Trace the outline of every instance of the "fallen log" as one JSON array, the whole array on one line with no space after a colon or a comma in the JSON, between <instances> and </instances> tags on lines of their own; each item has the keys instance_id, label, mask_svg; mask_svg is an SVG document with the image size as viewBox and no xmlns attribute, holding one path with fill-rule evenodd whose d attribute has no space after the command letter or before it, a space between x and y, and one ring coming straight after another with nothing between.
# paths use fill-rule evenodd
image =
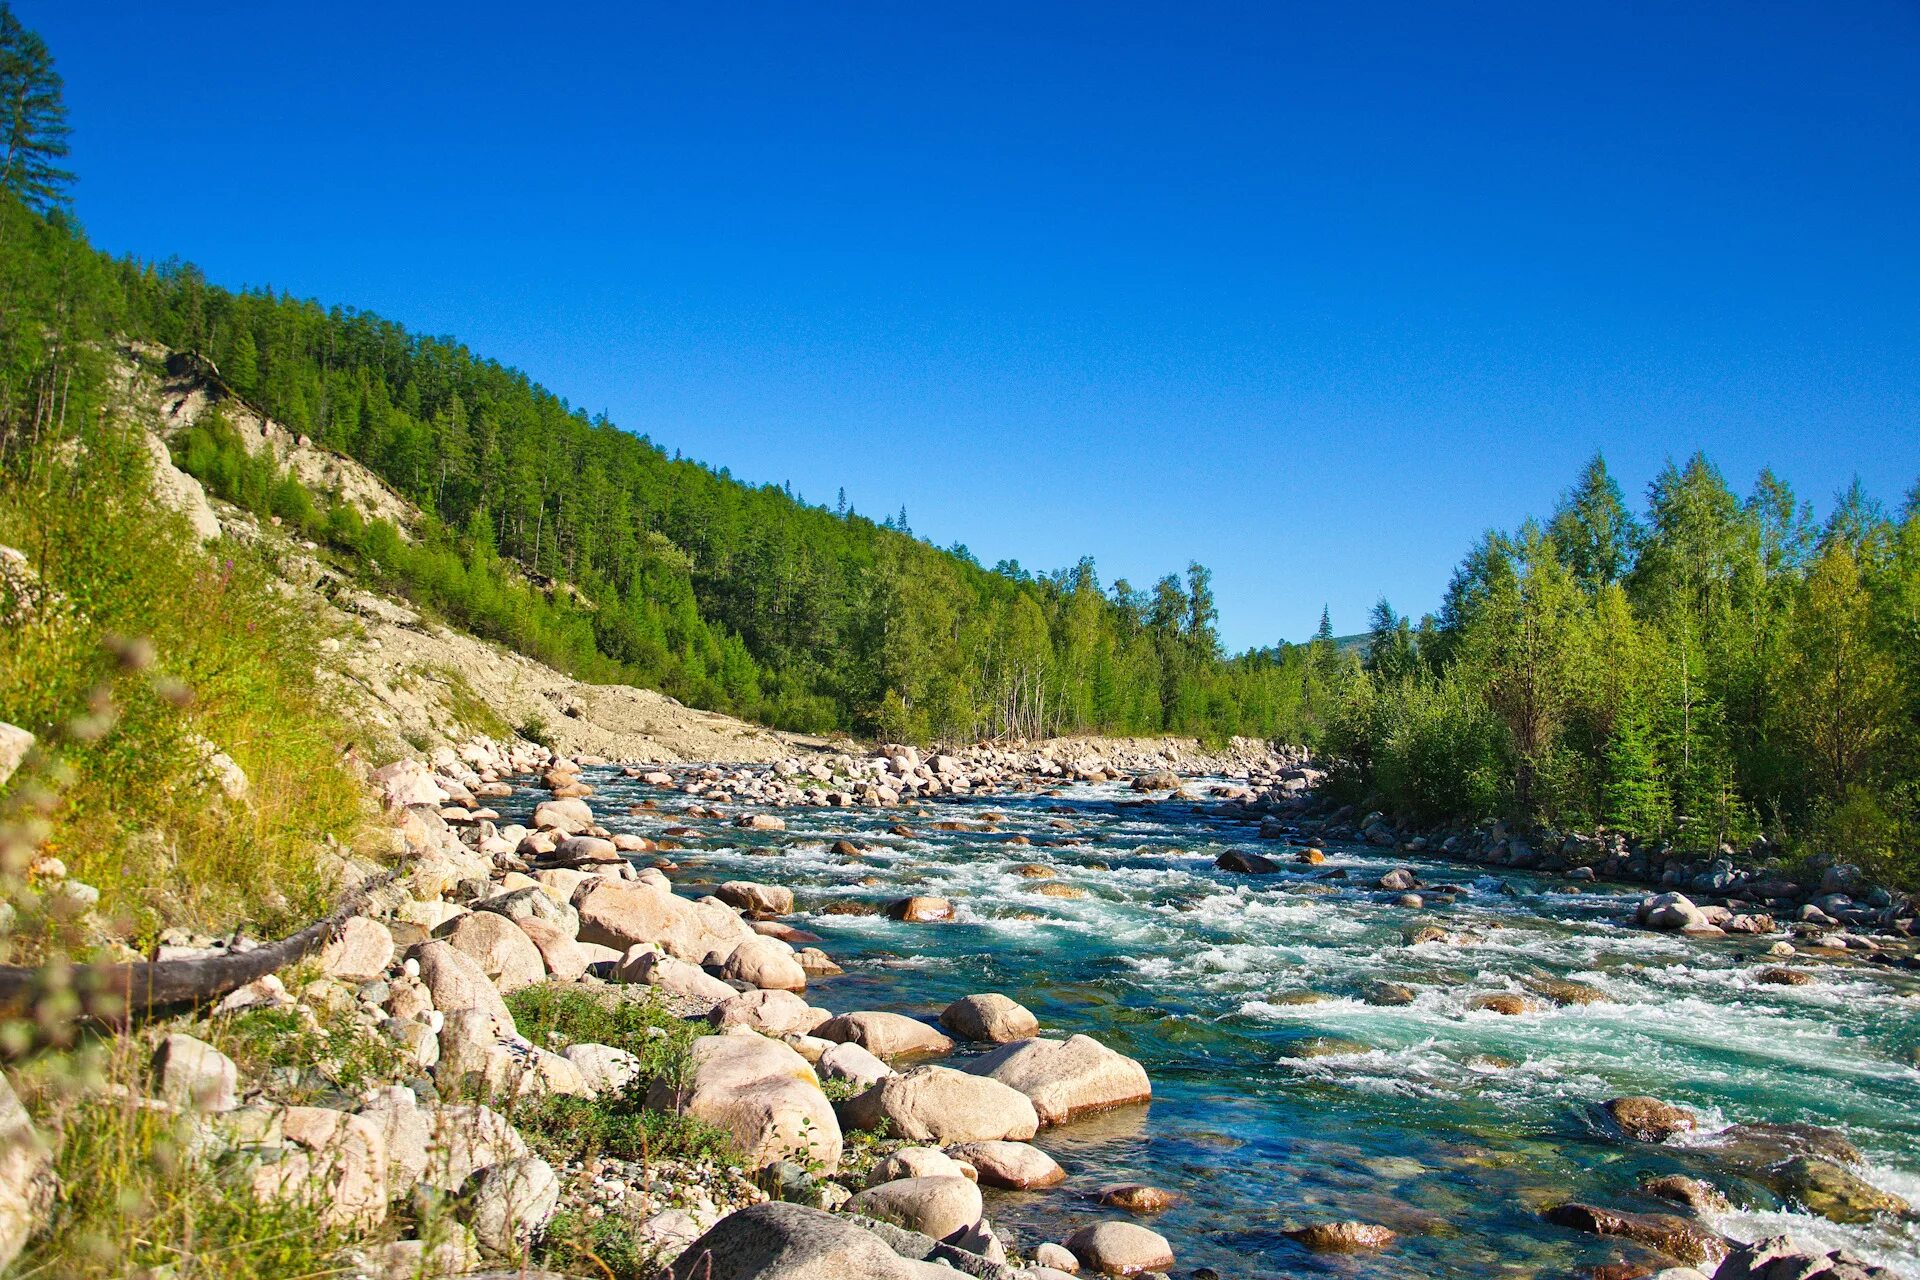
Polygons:
<instances>
[{"instance_id":1,"label":"fallen log","mask_svg":"<svg viewBox=\"0 0 1920 1280\"><path fill-rule=\"evenodd\" d=\"M61 1021L89 1018L117 1029L126 1027L135 1016L166 1008L214 1002L239 988L301 960L333 940L344 923L361 909L369 892L393 880L391 873L359 885L334 912L285 938L247 950L187 959L113 964L76 964L58 961L40 966L0 966L0 1019L31 1018L45 1023L47 1010L61 1011Z\"/></svg>"}]
</instances>

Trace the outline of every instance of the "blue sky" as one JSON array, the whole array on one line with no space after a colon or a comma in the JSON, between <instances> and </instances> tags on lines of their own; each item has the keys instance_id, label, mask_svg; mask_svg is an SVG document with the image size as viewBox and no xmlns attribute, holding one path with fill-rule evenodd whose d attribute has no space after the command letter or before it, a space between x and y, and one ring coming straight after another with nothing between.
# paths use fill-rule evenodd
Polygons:
<instances>
[{"instance_id":1,"label":"blue sky","mask_svg":"<svg viewBox=\"0 0 1920 1280\"><path fill-rule=\"evenodd\" d=\"M1214 568L1225 637L1235 647L1309 635L1324 601L1347 632L1382 593L1407 613L1433 609L1453 565L1480 530L1546 511L1596 447L1637 494L1665 458L1705 448L1741 490L1769 463L1822 508L1855 473L1890 502L1920 477L1920 11L1912 3L1096 5L285 5L14 0L16 12L49 40L68 85L79 210L95 242L112 251L195 260L222 284L263 284L369 309L524 369L575 403L736 474L879 515L904 507L922 537L1044 569L1094 554L1104 577L1146 582L1195 558Z\"/></svg>"}]
</instances>

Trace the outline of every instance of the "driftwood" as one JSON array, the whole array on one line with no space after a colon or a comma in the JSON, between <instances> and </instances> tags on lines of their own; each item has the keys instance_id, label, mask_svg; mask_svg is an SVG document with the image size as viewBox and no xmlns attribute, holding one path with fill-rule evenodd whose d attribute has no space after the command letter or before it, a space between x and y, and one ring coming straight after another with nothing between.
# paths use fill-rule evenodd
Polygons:
<instances>
[{"instance_id":1,"label":"driftwood","mask_svg":"<svg viewBox=\"0 0 1920 1280\"><path fill-rule=\"evenodd\" d=\"M126 1026L135 1016L170 1007L209 1003L305 957L335 939L343 924L363 906L368 893L393 879L391 873L358 886L334 912L284 939L247 950L187 959L116 964L55 964L39 966L0 966L0 1019L30 1018L49 1004L77 999L71 1015L92 1019L117 1028Z\"/></svg>"}]
</instances>

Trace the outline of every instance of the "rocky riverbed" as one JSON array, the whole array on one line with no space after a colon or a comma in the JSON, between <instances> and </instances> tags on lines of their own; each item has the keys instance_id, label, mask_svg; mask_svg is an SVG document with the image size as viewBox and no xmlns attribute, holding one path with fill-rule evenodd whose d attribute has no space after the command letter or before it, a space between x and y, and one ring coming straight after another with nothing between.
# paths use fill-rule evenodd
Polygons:
<instances>
[{"instance_id":1,"label":"rocky riverbed","mask_svg":"<svg viewBox=\"0 0 1920 1280\"><path fill-rule=\"evenodd\" d=\"M1919 1274L1920 990L1898 929L1777 915L1751 933L1718 927L1705 911L1774 908L1753 878L1692 899L1569 867L1463 866L1470 850L1381 838L1316 811L1312 763L1242 742L1221 753L1150 743L806 756L753 765L655 766L558 759L525 743L447 750L374 773L403 861L323 956L319 976L262 980L226 998L209 1023L155 1041L145 1106L178 1110L267 1198L318 1196L366 1239L341 1265L379 1278L512 1265L550 1233L617 1221L650 1265L707 1277L1119 1274L1636 1277L1683 1268L1728 1279ZM634 1052L520 1023L502 996L533 991L645 1002L663 1037L683 1018L705 1029L672 1077L652 1077L644 1102L726 1133L729 1159L547 1159L515 1127L529 1098L618 1099L642 1068ZM244 1009L277 1008L389 1044L400 1059L383 1081L348 1094L299 1064L249 1076L212 1042ZM7 1204L31 1216L45 1183L27 1166ZM198 955L217 940L174 937L168 955Z\"/></svg>"}]
</instances>

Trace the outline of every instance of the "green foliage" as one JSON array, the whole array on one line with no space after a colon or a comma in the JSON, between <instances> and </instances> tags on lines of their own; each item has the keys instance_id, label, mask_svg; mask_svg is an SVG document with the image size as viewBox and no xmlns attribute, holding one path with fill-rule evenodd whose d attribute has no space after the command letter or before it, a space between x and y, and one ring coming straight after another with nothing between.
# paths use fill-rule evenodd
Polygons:
<instances>
[{"instance_id":1,"label":"green foliage","mask_svg":"<svg viewBox=\"0 0 1920 1280\"><path fill-rule=\"evenodd\" d=\"M356 1022L346 1005L341 1014L329 1014L322 1005L316 1022L289 1008L263 1008L246 1010L222 1020L210 1038L235 1061L245 1079L266 1079L273 1068L290 1069L289 1082L274 1090L277 1101L293 1105L324 1105L328 1095L357 1095L371 1087L407 1076L408 1059L396 1040Z\"/></svg>"},{"instance_id":2,"label":"green foliage","mask_svg":"<svg viewBox=\"0 0 1920 1280\"><path fill-rule=\"evenodd\" d=\"M73 175L57 164L68 154L66 114L61 81L46 45L37 34L21 25L7 4L0 2L0 185L29 207L45 212L64 208Z\"/></svg>"}]
</instances>

